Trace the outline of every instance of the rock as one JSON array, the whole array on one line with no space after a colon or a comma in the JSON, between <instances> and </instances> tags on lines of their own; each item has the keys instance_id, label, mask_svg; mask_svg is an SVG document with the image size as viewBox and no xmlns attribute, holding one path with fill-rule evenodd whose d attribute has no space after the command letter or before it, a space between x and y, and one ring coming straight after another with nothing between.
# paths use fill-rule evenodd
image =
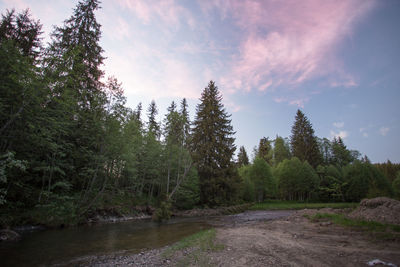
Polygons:
<instances>
[{"instance_id":1,"label":"rock","mask_svg":"<svg viewBox=\"0 0 400 267\"><path fill-rule=\"evenodd\" d=\"M21 236L16 232L8 229L2 229L4 230L0 230L0 241L16 241L20 240Z\"/></svg>"},{"instance_id":2,"label":"rock","mask_svg":"<svg viewBox=\"0 0 400 267\"><path fill-rule=\"evenodd\" d=\"M320 226L327 226L332 224L332 222L328 221L326 222L322 222L321 221Z\"/></svg>"}]
</instances>

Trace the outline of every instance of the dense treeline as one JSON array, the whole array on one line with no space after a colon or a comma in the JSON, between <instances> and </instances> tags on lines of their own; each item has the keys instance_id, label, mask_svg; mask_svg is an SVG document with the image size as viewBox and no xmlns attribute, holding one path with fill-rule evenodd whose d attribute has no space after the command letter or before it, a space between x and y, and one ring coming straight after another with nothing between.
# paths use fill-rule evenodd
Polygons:
<instances>
[{"instance_id":1,"label":"dense treeline","mask_svg":"<svg viewBox=\"0 0 400 267\"><path fill-rule=\"evenodd\" d=\"M249 163L245 149L241 147L238 156L239 173L242 179L243 188L242 193L242 198L248 201L260 201L269 198L304 201L359 201L363 198L368 198L380 196L400 197L400 179L399 164L393 164L389 161L383 164L371 164L366 156L361 159L359 151L348 150L341 137L335 138L331 141L325 138L315 137L310 120L298 109L292 129L292 134L290 138L283 138L278 135L274 141L264 137L260 141L259 145L255 150L255 158L252 164ZM262 164L265 171L259 171ZM258 171L258 175L251 174Z\"/></svg>"},{"instance_id":2,"label":"dense treeline","mask_svg":"<svg viewBox=\"0 0 400 267\"><path fill-rule=\"evenodd\" d=\"M308 119L301 111L297 112L290 138L261 139L251 163L244 147L240 147L236 163L233 159L236 149L233 129L230 116L224 108L218 88L212 80L203 91L196 112L194 121L190 122L187 103L184 98L178 103L172 102L161 122L157 121L158 108L154 100L144 112L141 103L133 110L127 107L122 86L115 77L105 77L102 67L104 59L100 44L101 26L96 22L95 12L99 7L98 0L85 0L78 3L71 17L53 31L50 43L44 47L41 41L41 23L32 19L28 11L17 14L13 9L2 15L0 29L0 225L28 223L63 224L77 223L99 210L112 209L124 213L132 212L132 207L139 205L161 206L160 214L167 214L171 204L177 208L188 209L197 205L212 206L227 205L245 201L261 201L268 198L296 200L357 201L364 197L383 195L400 195L400 182L399 165L389 163L373 166L366 157L361 160L358 151L348 151L341 138L330 140L317 138Z\"/></svg>"},{"instance_id":3,"label":"dense treeline","mask_svg":"<svg viewBox=\"0 0 400 267\"><path fill-rule=\"evenodd\" d=\"M153 101L147 111L147 123L145 123L141 103L134 111L126 107L122 87L115 77L108 77L106 82L101 68L104 59L99 42L101 35L100 27L93 13L99 8L97 0L85 0L77 5L72 16L61 26L54 29L51 42L44 48L41 42L41 24L32 19L28 11L17 14L13 9L2 16L0 28L0 95L0 189L1 223L6 225L11 221L22 223L28 220L49 224L74 223L97 209L112 207L118 209L135 205L157 204L159 199L173 201L177 207L189 208L198 203L200 195L198 175L189 152L189 141L190 125L187 102L184 98L178 105L172 102L162 123L157 122L157 106ZM16 218L17 213L22 218Z\"/></svg>"}]
</instances>

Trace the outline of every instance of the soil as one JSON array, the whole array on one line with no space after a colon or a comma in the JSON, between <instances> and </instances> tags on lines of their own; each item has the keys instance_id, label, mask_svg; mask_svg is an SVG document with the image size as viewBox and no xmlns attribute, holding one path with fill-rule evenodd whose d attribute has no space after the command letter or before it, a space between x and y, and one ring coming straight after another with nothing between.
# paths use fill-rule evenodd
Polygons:
<instances>
[{"instance_id":1,"label":"soil","mask_svg":"<svg viewBox=\"0 0 400 267\"><path fill-rule=\"evenodd\" d=\"M201 262L195 261L196 257L187 257L193 252L190 248L178 252L171 258L162 257L162 252L167 248L151 250L132 255L115 255L111 257L98 258L86 261L84 265L99 266L172 266L181 265L184 261L186 266L242 266L368 266L378 262L390 264L400 265L400 240L384 240L374 237L367 233L348 228L344 228L327 222L313 222L306 218L304 214L311 215L317 212L328 213L337 213L337 210L323 209L321 210L306 210L298 211L288 217L267 221L255 221L217 228L216 243L223 245L223 249L218 251L209 251ZM185 258L192 259L189 263Z\"/></svg>"},{"instance_id":2,"label":"soil","mask_svg":"<svg viewBox=\"0 0 400 267\"><path fill-rule=\"evenodd\" d=\"M370 199L365 199L361 201L359 207L350 214L349 217L354 218L370 221L375 221L383 223L394 224L400 225L400 201L392 199L385 197L380 197L376 198Z\"/></svg>"}]
</instances>

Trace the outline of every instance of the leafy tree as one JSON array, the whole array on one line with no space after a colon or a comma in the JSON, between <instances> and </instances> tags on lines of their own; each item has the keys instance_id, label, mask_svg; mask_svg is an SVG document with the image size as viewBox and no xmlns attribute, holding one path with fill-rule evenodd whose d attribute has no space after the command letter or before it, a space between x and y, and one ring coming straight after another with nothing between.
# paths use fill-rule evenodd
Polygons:
<instances>
[{"instance_id":1,"label":"leafy tree","mask_svg":"<svg viewBox=\"0 0 400 267\"><path fill-rule=\"evenodd\" d=\"M343 189L345 196L346 201L350 201L357 202L364 198L368 197L369 198L381 196L390 196L392 192L391 191L390 183L388 181L381 171L380 171L368 161L357 161L352 164L347 165L343 170L344 174L344 179L347 184Z\"/></svg>"},{"instance_id":2,"label":"leafy tree","mask_svg":"<svg viewBox=\"0 0 400 267\"><path fill-rule=\"evenodd\" d=\"M315 168L320 164L322 160L321 155L319 149L317 140L314 134L314 131L310 122L306 116L299 110L298 110L296 115L294 124L292 128L291 143L292 153L294 157L296 157L302 161L307 161Z\"/></svg>"},{"instance_id":3,"label":"leafy tree","mask_svg":"<svg viewBox=\"0 0 400 267\"><path fill-rule=\"evenodd\" d=\"M343 174L342 176L341 168L333 165L325 166L319 165L316 172L320 175L319 196L320 201L344 201L343 187L347 185L346 184L343 179Z\"/></svg>"},{"instance_id":4,"label":"leafy tree","mask_svg":"<svg viewBox=\"0 0 400 267\"><path fill-rule=\"evenodd\" d=\"M241 146L239 150L237 164L239 167L244 166L249 164L249 159L246 151L244 147L245 146Z\"/></svg>"},{"instance_id":5,"label":"leafy tree","mask_svg":"<svg viewBox=\"0 0 400 267\"><path fill-rule=\"evenodd\" d=\"M289 145L282 137L278 136L277 136L274 143L273 156L274 165L276 166L277 165L281 162L286 159L290 159L291 155L290 154L290 150Z\"/></svg>"},{"instance_id":6,"label":"leafy tree","mask_svg":"<svg viewBox=\"0 0 400 267\"><path fill-rule=\"evenodd\" d=\"M275 194L275 186L270 167L266 161L260 158L256 158L249 171L249 176L254 185L255 191L255 195L258 202L260 202L267 198L272 198Z\"/></svg>"},{"instance_id":7,"label":"leafy tree","mask_svg":"<svg viewBox=\"0 0 400 267\"><path fill-rule=\"evenodd\" d=\"M231 124L230 115L227 114L222 103L222 97L214 82L210 81L207 87L203 90L200 101L196 109L196 114L192 136L191 147L194 161L195 161L199 175L200 183L200 199L201 203L213 206L228 203L234 201L237 196L237 187L239 180L232 159L234 152L236 148L234 144L234 132Z\"/></svg>"},{"instance_id":8,"label":"leafy tree","mask_svg":"<svg viewBox=\"0 0 400 267\"><path fill-rule=\"evenodd\" d=\"M256 194L255 191L255 186L253 181L251 180L250 175L251 165L244 165L240 167L239 166L238 172L241 179L241 184L240 189L241 187L241 191L240 193L241 197L244 201L251 202L255 201Z\"/></svg>"},{"instance_id":9,"label":"leafy tree","mask_svg":"<svg viewBox=\"0 0 400 267\"><path fill-rule=\"evenodd\" d=\"M314 198L319 184L319 180L317 175L313 168L306 162L301 162L298 158L294 157L289 160L285 160L278 165L276 169L275 174L278 180L278 189L280 194L283 199L292 200L298 200L302 201L312 199Z\"/></svg>"}]
</instances>

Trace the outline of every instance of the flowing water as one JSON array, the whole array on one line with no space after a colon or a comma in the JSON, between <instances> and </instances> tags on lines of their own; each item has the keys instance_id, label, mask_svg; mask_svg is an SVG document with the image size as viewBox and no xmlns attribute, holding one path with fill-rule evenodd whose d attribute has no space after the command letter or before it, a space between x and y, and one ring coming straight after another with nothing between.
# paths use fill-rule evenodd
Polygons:
<instances>
[{"instance_id":1,"label":"flowing water","mask_svg":"<svg viewBox=\"0 0 400 267\"><path fill-rule=\"evenodd\" d=\"M80 257L118 253L137 253L145 249L150 249L162 247L166 245L171 244L189 235L208 228L247 223L261 220L265 220L288 216L292 211L249 211L240 214L227 216L220 216L204 218L178 218L172 219L166 223L159 224L149 220L129 221L115 223L99 224L91 226L83 226L60 229L31 232L22 235L22 240L15 242L7 242L0 243L0 266L33 266L61 264Z\"/></svg>"}]
</instances>

